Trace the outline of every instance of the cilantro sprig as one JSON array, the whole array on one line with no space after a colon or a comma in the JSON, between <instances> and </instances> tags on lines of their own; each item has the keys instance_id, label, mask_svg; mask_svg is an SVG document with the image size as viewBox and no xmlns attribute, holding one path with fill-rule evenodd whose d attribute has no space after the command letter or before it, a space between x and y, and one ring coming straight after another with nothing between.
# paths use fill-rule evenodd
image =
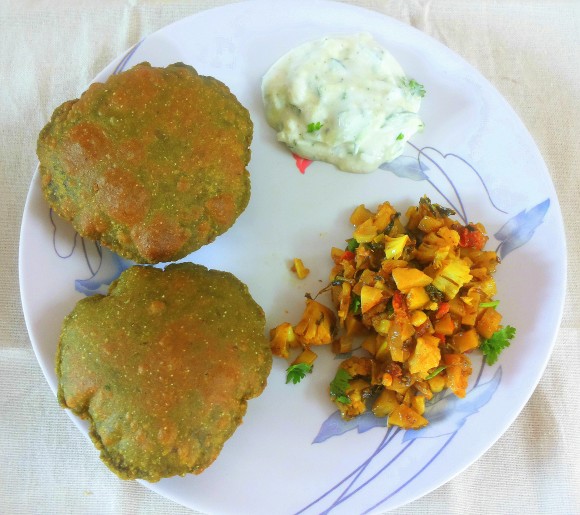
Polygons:
<instances>
[{"instance_id":1,"label":"cilantro sprig","mask_svg":"<svg viewBox=\"0 0 580 515\"><path fill-rule=\"evenodd\" d=\"M312 133L317 131L321 129L324 124L323 124L320 122L312 122L307 125L307 131L308 133Z\"/></svg>"},{"instance_id":2,"label":"cilantro sprig","mask_svg":"<svg viewBox=\"0 0 580 515\"><path fill-rule=\"evenodd\" d=\"M500 302L499 300L495 300L495 301L484 302L479 304L479 307L482 308L494 308L498 306Z\"/></svg>"},{"instance_id":3,"label":"cilantro sprig","mask_svg":"<svg viewBox=\"0 0 580 515\"><path fill-rule=\"evenodd\" d=\"M516 333L516 329L510 325L498 330L489 338L482 341L479 347L484 356L485 360L488 365L493 365L497 360L501 352L506 348L510 346L510 340L514 338Z\"/></svg>"},{"instance_id":4,"label":"cilantro sprig","mask_svg":"<svg viewBox=\"0 0 580 515\"><path fill-rule=\"evenodd\" d=\"M287 384L291 382L295 384L299 383L307 374L312 372L313 365L306 363L298 363L292 365L287 368L286 373L287 371L286 382Z\"/></svg>"},{"instance_id":5,"label":"cilantro sprig","mask_svg":"<svg viewBox=\"0 0 580 515\"><path fill-rule=\"evenodd\" d=\"M330 395L338 402L345 404L349 404L351 403L350 399L347 394L346 391L349 386L349 381L353 378L344 368L339 368L336 374L334 379L330 382Z\"/></svg>"},{"instance_id":6,"label":"cilantro sprig","mask_svg":"<svg viewBox=\"0 0 580 515\"><path fill-rule=\"evenodd\" d=\"M346 250L352 252L353 252L357 249L359 245L358 241L354 238L350 238L352 239L347 240L347 245Z\"/></svg>"},{"instance_id":7,"label":"cilantro sprig","mask_svg":"<svg viewBox=\"0 0 580 515\"><path fill-rule=\"evenodd\" d=\"M424 378L427 380L429 380L435 377L441 373L441 372L447 368L448 367L444 365L436 368Z\"/></svg>"},{"instance_id":8,"label":"cilantro sprig","mask_svg":"<svg viewBox=\"0 0 580 515\"><path fill-rule=\"evenodd\" d=\"M352 314L356 315L361 313L362 303L360 295L354 294L353 292L349 308L349 310Z\"/></svg>"},{"instance_id":9,"label":"cilantro sprig","mask_svg":"<svg viewBox=\"0 0 580 515\"><path fill-rule=\"evenodd\" d=\"M403 78L401 81L401 85L409 90L410 93L415 96L424 97L426 93L424 86L413 79L409 79Z\"/></svg>"}]
</instances>

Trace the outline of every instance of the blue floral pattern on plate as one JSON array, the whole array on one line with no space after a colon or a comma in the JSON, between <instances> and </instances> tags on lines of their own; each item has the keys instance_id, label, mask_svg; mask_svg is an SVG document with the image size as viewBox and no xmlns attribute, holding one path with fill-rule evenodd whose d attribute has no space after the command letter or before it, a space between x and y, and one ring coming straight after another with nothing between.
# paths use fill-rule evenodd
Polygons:
<instances>
[{"instance_id":1,"label":"blue floral pattern on plate","mask_svg":"<svg viewBox=\"0 0 580 515\"><path fill-rule=\"evenodd\" d=\"M469 417L477 412L489 402L501 382L502 370L499 366L490 381L480 384L485 364L482 360L476 381L463 400L447 392L443 392L426 404L426 418L431 422L424 429L404 431L389 426L382 441L372 454L339 482L297 513L313 512L328 513L353 496L359 494L359 505L365 505L364 489L404 455L407 449L418 440L446 437L433 455L427 454L415 475L385 494L381 500L368 507L364 513L372 511L413 482L441 453L461 429ZM393 173L399 177L415 181L425 181L444 198L465 225L470 221L466 208L459 191L443 164L449 158L463 165L464 172L474 174L492 208L503 214L509 214L497 206L481 175L467 160L454 153L444 153L432 147L419 148L408 142L415 151L415 156L404 155L389 163L384 164L379 168ZM503 259L509 254L529 241L537 228L543 221L550 205L550 198L543 201L509 218L494 236L499 243L497 249L499 257ZM386 428L386 420L379 418L368 412L351 421L344 421L338 410L324 421L312 444L320 444L331 438L336 437L355 429L360 433L364 433L375 427ZM377 473L363 479L365 470L375 461L381 459L386 461ZM394 456L385 456L387 447L397 445L397 441L400 447ZM405 433L402 438L394 439L401 432Z\"/></svg>"},{"instance_id":2,"label":"blue floral pattern on plate","mask_svg":"<svg viewBox=\"0 0 580 515\"><path fill-rule=\"evenodd\" d=\"M461 429L468 417L478 412L492 397L501 382L501 367L498 367L492 379L480 385L480 381L485 365L482 361L475 383L464 399L459 399L452 394L440 394L427 404L426 416L431 422L425 428L413 431L402 431L398 428L386 427L386 420L367 413L351 421L343 421L338 410L322 423L320 430L312 444L319 444L355 429L362 434L376 427L385 428L385 436L374 452L339 482L297 513L311 512L328 513L353 496L360 495L359 504L364 505L364 489L401 458L410 446L422 439L444 438L438 450L432 455L426 454L424 461L415 475L385 494L384 498L366 510L371 511L408 486L436 459ZM463 158L453 153L445 154L432 147L419 148L409 143L416 152L416 156L402 156L380 167L403 178L415 181L425 181L443 197L464 223L469 223L468 215L459 191L439 160L453 159L464 165L466 171L474 174L491 206L500 213L507 214L495 204L481 176L473 166ZM89 278L75 280L75 290L86 295L105 294L109 285L132 263L92 242L87 242L75 233L70 254L60 254L55 245L54 251L63 259L70 257L78 247L78 240L87 265ZM497 252L502 259L531 239L536 229L543 221L550 206L550 199L548 198L528 209L523 210L507 220L494 236L498 242ZM381 459L385 461L380 470L369 477L362 475L369 465ZM95 264L91 261L88 250L91 246L95 246L98 258ZM398 443L394 457L386 452ZM437 172L443 180L438 180L435 176ZM399 433L405 433L401 438L396 438ZM53 223L55 233L58 227Z\"/></svg>"}]
</instances>

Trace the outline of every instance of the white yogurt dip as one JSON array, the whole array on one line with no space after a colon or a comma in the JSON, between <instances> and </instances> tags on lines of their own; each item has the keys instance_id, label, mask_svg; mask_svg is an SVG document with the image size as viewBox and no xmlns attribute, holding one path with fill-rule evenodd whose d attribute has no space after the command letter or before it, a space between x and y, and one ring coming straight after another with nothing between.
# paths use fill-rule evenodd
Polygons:
<instances>
[{"instance_id":1,"label":"white yogurt dip","mask_svg":"<svg viewBox=\"0 0 580 515\"><path fill-rule=\"evenodd\" d=\"M406 141L424 127L418 113L425 92L422 85L407 77L398 62L367 33L342 37L328 37L301 45L287 53L272 66L263 78L262 93L267 121L277 132L277 139L288 146L292 152L304 158L332 163L343 171L362 173L370 172L401 155Z\"/></svg>"}]
</instances>

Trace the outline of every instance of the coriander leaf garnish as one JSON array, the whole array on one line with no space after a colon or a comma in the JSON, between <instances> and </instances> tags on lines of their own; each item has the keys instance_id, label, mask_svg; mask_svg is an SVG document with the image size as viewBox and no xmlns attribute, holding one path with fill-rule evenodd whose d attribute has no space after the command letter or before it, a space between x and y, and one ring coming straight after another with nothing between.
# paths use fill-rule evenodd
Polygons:
<instances>
[{"instance_id":1,"label":"coriander leaf garnish","mask_svg":"<svg viewBox=\"0 0 580 515\"><path fill-rule=\"evenodd\" d=\"M404 134L403 133L399 133L397 137L396 136L396 140L402 140L404 138Z\"/></svg>"},{"instance_id":2,"label":"coriander leaf garnish","mask_svg":"<svg viewBox=\"0 0 580 515\"><path fill-rule=\"evenodd\" d=\"M457 213L453 209L447 208L435 203L432 203L430 199L425 195L420 199L419 203L426 206L431 212L434 216L439 217L447 217L455 215Z\"/></svg>"},{"instance_id":3,"label":"coriander leaf garnish","mask_svg":"<svg viewBox=\"0 0 580 515\"><path fill-rule=\"evenodd\" d=\"M347 394L346 391L349 386L349 381L353 378L344 368L339 368L336 373L335 378L331 381L330 386L330 395L338 402L345 404L350 404L350 399Z\"/></svg>"},{"instance_id":4,"label":"coriander leaf garnish","mask_svg":"<svg viewBox=\"0 0 580 515\"><path fill-rule=\"evenodd\" d=\"M312 372L313 365L306 363L298 363L288 367L286 371L287 373L286 383L293 382L291 383L295 384L299 383L307 374Z\"/></svg>"},{"instance_id":5,"label":"coriander leaf garnish","mask_svg":"<svg viewBox=\"0 0 580 515\"><path fill-rule=\"evenodd\" d=\"M484 302L479 304L479 307L483 308L487 308L490 307L494 308L498 306L500 302L499 300L494 300L496 301Z\"/></svg>"},{"instance_id":6,"label":"coriander leaf garnish","mask_svg":"<svg viewBox=\"0 0 580 515\"><path fill-rule=\"evenodd\" d=\"M307 132L310 133L316 132L316 131L320 130L323 125L321 122L312 122L307 125Z\"/></svg>"},{"instance_id":7,"label":"coriander leaf garnish","mask_svg":"<svg viewBox=\"0 0 580 515\"><path fill-rule=\"evenodd\" d=\"M436 368L428 375L427 375L425 379L428 380L432 379L433 378L439 374L448 367L445 366L440 366Z\"/></svg>"},{"instance_id":8,"label":"coriander leaf garnish","mask_svg":"<svg viewBox=\"0 0 580 515\"><path fill-rule=\"evenodd\" d=\"M358 248L359 244L355 238L350 238L352 239L347 240L347 245L346 250L352 252L353 252Z\"/></svg>"},{"instance_id":9,"label":"coriander leaf garnish","mask_svg":"<svg viewBox=\"0 0 580 515\"><path fill-rule=\"evenodd\" d=\"M489 338L482 341L479 347L483 354L488 365L493 365L497 360L500 353L511 344L510 340L516 335L516 329L509 325L497 331Z\"/></svg>"},{"instance_id":10,"label":"coriander leaf garnish","mask_svg":"<svg viewBox=\"0 0 580 515\"><path fill-rule=\"evenodd\" d=\"M352 294L352 297L349 309L353 314L360 314L361 312L361 298L360 296L356 294Z\"/></svg>"},{"instance_id":11,"label":"coriander leaf garnish","mask_svg":"<svg viewBox=\"0 0 580 515\"><path fill-rule=\"evenodd\" d=\"M403 78L401 81L402 86L408 89L412 95L417 96L424 97L426 93L424 86L413 79L409 79Z\"/></svg>"}]
</instances>

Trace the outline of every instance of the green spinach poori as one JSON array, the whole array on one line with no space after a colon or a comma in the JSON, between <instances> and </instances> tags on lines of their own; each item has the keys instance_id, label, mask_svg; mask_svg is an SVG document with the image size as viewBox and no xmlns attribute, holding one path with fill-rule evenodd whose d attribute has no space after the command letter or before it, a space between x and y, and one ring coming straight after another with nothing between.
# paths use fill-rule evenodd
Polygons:
<instances>
[{"instance_id":1,"label":"green spinach poori","mask_svg":"<svg viewBox=\"0 0 580 515\"><path fill-rule=\"evenodd\" d=\"M176 261L211 241L229 229L248 204L250 195L250 177L246 167L250 159L253 125L248 112L224 84L212 77L200 76L193 67L180 63L161 68L142 63L127 71L111 76L105 83L93 83L78 99L65 102L55 110L50 121L41 131L37 146L43 192L52 209L63 218L71 222L80 235L97 241L125 258L141 263Z\"/></svg>"},{"instance_id":2,"label":"green spinach poori","mask_svg":"<svg viewBox=\"0 0 580 515\"><path fill-rule=\"evenodd\" d=\"M189 473L199 474L216 459L226 441L241 423L247 407L247 400L259 395L265 387L273 358L265 332L265 315L243 283L230 273L213 270L192 263L170 264L165 270L144 266L134 266L125 271L111 286L107 295L96 295L82 299L64 321L57 352L58 399L61 405L89 422L89 433L104 462L123 479L143 479L154 482L162 478Z\"/></svg>"}]
</instances>

